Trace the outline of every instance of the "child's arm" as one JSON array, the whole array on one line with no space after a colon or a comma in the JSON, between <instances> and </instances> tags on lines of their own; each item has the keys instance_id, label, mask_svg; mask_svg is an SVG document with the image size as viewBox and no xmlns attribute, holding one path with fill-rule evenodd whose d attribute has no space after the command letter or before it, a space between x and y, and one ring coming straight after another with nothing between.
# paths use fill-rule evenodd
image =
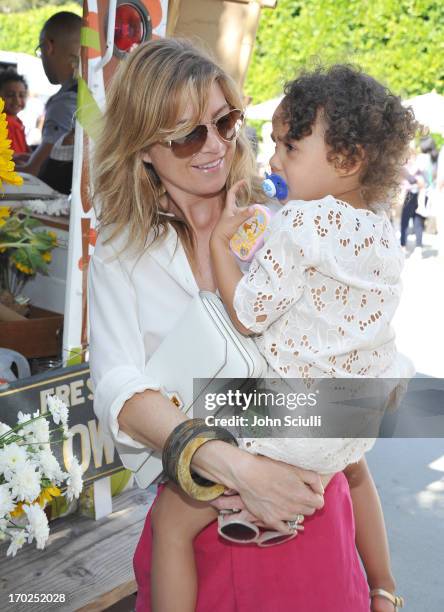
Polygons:
<instances>
[{"instance_id":1,"label":"child's arm","mask_svg":"<svg viewBox=\"0 0 444 612\"><path fill-rule=\"evenodd\" d=\"M299 228L298 235L304 234L305 242L304 249L294 247L294 216L298 214L296 210L282 218L278 214L279 222L276 229L270 226L269 235L264 245L255 255L247 275L242 274L228 244L233 235L238 229L254 212L254 208L240 209L235 204L235 194L243 182L238 182L227 193L226 205L212 235L210 242L211 260L216 281L226 309L236 328L243 334L262 333L275 321L283 315L302 296L305 283L304 271L306 267L303 252L313 250L312 245L317 245L316 238L313 238L310 223L306 224L303 229Z\"/></svg>"},{"instance_id":2,"label":"child's arm","mask_svg":"<svg viewBox=\"0 0 444 612\"><path fill-rule=\"evenodd\" d=\"M243 275L229 247L230 240L241 224L245 222L253 214L250 208L241 209L236 206L235 195L244 182L240 181L233 186L227 193L226 205L219 221L213 231L210 242L211 261L218 289L227 311L236 329L246 336L253 333L240 322L233 306L235 289Z\"/></svg>"},{"instance_id":3,"label":"child's arm","mask_svg":"<svg viewBox=\"0 0 444 612\"><path fill-rule=\"evenodd\" d=\"M370 589L379 588L395 593L395 582L391 570L390 555L383 513L378 493L365 459L363 457L358 463L349 465L344 471L349 483L354 512L356 529L356 545L365 568L368 582ZM372 602L372 612L392 612L394 607L389 601L380 597L373 597Z\"/></svg>"},{"instance_id":4,"label":"child's arm","mask_svg":"<svg viewBox=\"0 0 444 612\"><path fill-rule=\"evenodd\" d=\"M229 245L224 243L220 240L212 240L211 245L211 257L217 286L222 299L233 324L239 332L245 335L251 335L253 332L242 324L239 320L233 306L235 289L237 285L243 276L233 255L229 248ZM237 227L243 222L241 221Z\"/></svg>"}]
</instances>

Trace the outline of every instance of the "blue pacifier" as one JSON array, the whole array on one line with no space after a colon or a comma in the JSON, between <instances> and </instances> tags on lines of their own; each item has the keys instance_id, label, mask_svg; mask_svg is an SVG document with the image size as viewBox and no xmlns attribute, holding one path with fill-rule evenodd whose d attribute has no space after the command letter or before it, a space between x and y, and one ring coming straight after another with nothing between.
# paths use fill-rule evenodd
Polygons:
<instances>
[{"instance_id":1,"label":"blue pacifier","mask_svg":"<svg viewBox=\"0 0 444 612\"><path fill-rule=\"evenodd\" d=\"M262 184L262 188L266 195L271 198L275 197L279 200L283 200L287 199L288 195L288 188L286 183L282 177L277 174L273 173L271 174L265 173L265 179Z\"/></svg>"}]
</instances>

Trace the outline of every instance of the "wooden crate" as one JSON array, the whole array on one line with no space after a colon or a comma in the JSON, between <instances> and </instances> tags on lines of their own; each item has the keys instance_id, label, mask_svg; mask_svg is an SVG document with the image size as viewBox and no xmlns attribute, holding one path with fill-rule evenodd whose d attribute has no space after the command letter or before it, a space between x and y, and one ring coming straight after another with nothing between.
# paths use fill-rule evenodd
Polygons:
<instances>
[{"instance_id":1,"label":"wooden crate","mask_svg":"<svg viewBox=\"0 0 444 612\"><path fill-rule=\"evenodd\" d=\"M0 347L15 350L19 352L28 358L49 357L58 355L60 350L63 321L63 315L33 306L31 306L29 317L23 320L15 321L0 321Z\"/></svg>"}]
</instances>

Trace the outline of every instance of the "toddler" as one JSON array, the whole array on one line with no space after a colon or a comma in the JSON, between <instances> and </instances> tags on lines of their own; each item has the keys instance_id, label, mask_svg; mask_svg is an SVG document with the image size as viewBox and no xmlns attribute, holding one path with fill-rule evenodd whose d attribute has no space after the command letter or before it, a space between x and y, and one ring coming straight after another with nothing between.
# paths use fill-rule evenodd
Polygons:
<instances>
[{"instance_id":1,"label":"toddler","mask_svg":"<svg viewBox=\"0 0 444 612\"><path fill-rule=\"evenodd\" d=\"M17 114L25 108L28 91L27 84L23 76L11 69L7 70L0 72L0 97L4 99L5 105L4 111L6 115L8 130L8 137L12 142L12 146L15 156L29 153L29 148L26 141L24 125Z\"/></svg>"},{"instance_id":2,"label":"toddler","mask_svg":"<svg viewBox=\"0 0 444 612\"><path fill-rule=\"evenodd\" d=\"M403 379L413 375L411 364L397 352L391 322L399 302L403 256L386 212L397 190L408 147L418 127L410 110L403 108L400 100L374 79L349 66L340 65L305 73L286 86L284 98L273 117L275 153L270 161L271 170L283 177L288 186L289 200L271 220L264 246L256 253L247 273L243 274L229 247L230 239L249 213L236 208L235 196L241 182L228 191L226 206L209 243L218 290L235 327L244 334L257 334L256 343L269 364L268 377L316 379L326 377ZM372 545L365 544L366 550L360 550L371 588L392 590L385 530L375 489L363 457L375 440L364 438L273 438L259 438L238 441L247 450L318 472L326 486L333 473L345 470L350 483L357 527L357 544L364 542L361 531L369 520L374 527ZM197 590L191 540L218 515L213 508L187 498L169 484L160 496L153 513L153 610L194 610ZM372 598L372 610L392 612L392 602L379 596Z\"/></svg>"}]
</instances>

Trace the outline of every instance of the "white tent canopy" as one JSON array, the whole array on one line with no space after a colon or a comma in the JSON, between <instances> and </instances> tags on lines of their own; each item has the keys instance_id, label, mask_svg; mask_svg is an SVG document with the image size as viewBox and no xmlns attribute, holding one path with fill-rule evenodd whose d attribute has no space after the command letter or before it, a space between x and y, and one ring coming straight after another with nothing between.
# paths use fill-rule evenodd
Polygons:
<instances>
[{"instance_id":1,"label":"white tent canopy","mask_svg":"<svg viewBox=\"0 0 444 612\"><path fill-rule=\"evenodd\" d=\"M248 107L246 111L246 115L247 119L254 120L264 120L271 121L274 112L280 103L284 96L280 96L266 101L253 106Z\"/></svg>"},{"instance_id":2,"label":"white tent canopy","mask_svg":"<svg viewBox=\"0 0 444 612\"><path fill-rule=\"evenodd\" d=\"M440 133L444 135L444 96L434 91L411 98L402 102L406 106L412 106L416 119L434 133ZM274 112L284 96L280 96L261 103L248 107L246 113L247 119L256 120L264 120L271 121Z\"/></svg>"},{"instance_id":3,"label":"white tent canopy","mask_svg":"<svg viewBox=\"0 0 444 612\"><path fill-rule=\"evenodd\" d=\"M404 106L411 106L414 112L416 119L433 133L439 133L444 135L444 97L435 91L433 91L428 93L411 98L403 102Z\"/></svg>"}]
</instances>

